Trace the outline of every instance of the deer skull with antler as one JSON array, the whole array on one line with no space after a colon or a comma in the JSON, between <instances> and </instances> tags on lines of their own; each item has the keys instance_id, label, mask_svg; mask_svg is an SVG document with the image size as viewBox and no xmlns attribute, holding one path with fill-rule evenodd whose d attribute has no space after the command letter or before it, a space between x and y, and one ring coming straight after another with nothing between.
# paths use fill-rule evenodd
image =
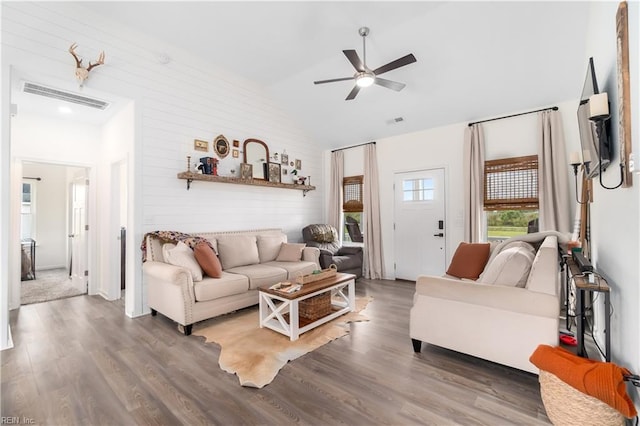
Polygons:
<instances>
[{"instance_id":1,"label":"deer skull with antler","mask_svg":"<svg viewBox=\"0 0 640 426\"><path fill-rule=\"evenodd\" d=\"M78 44L74 43L70 46L69 51L76 61L76 69L75 74L81 88L88 77L91 70L95 67L104 64L104 58L105 56L104 51L99 54L98 60L94 63L89 62L89 64L86 68L82 66L82 60L76 55L75 49Z\"/></svg>"}]
</instances>

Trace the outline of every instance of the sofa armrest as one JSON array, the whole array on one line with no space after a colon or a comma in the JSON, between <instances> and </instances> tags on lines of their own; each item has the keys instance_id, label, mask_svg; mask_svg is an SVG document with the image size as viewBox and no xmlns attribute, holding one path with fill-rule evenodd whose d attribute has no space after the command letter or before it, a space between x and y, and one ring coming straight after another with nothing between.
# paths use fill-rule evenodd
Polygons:
<instances>
[{"instance_id":1,"label":"sofa armrest","mask_svg":"<svg viewBox=\"0 0 640 426\"><path fill-rule=\"evenodd\" d=\"M142 269L144 274L151 278L166 281L178 285L186 281L192 288L193 284L191 273L188 269L163 262L155 261L147 261L143 263Z\"/></svg>"},{"instance_id":2,"label":"sofa armrest","mask_svg":"<svg viewBox=\"0 0 640 426\"><path fill-rule=\"evenodd\" d=\"M305 247L303 250L302 256L302 260L306 261L313 262L315 263L318 269L320 269L320 265L319 261L320 255L320 249L319 249L315 247Z\"/></svg>"},{"instance_id":3,"label":"sofa armrest","mask_svg":"<svg viewBox=\"0 0 640 426\"><path fill-rule=\"evenodd\" d=\"M489 308L551 318L557 318L559 314L559 300L558 296L534 291L524 288L486 284L443 277L427 276L418 276L416 283L416 298L424 296L436 299L446 299L468 304L485 306Z\"/></svg>"},{"instance_id":4,"label":"sofa armrest","mask_svg":"<svg viewBox=\"0 0 640 426\"><path fill-rule=\"evenodd\" d=\"M532 264L528 279L526 284L526 288L532 291L556 295L560 293L560 275L557 237L553 236L547 236L539 248Z\"/></svg>"}]
</instances>

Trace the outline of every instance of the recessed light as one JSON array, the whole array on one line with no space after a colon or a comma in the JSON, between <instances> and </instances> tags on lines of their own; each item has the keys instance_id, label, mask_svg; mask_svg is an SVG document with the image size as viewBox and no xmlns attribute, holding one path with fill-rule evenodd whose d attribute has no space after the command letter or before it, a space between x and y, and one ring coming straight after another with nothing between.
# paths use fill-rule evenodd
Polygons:
<instances>
[{"instance_id":1,"label":"recessed light","mask_svg":"<svg viewBox=\"0 0 640 426\"><path fill-rule=\"evenodd\" d=\"M58 109L59 113L64 114L70 114L73 112L71 108L66 106L59 106Z\"/></svg>"}]
</instances>

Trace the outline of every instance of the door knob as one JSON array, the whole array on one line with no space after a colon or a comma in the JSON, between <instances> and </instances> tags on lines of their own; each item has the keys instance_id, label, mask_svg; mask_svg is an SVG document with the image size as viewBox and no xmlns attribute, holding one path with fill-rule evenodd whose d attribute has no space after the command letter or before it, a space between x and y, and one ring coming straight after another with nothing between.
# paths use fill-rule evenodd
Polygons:
<instances>
[{"instance_id":1,"label":"door knob","mask_svg":"<svg viewBox=\"0 0 640 426\"><path fill-rule=\"evenodd\" d=\"M436 233L438 234L433 234L434 236L439 237L444 237L444 233Z\"/></svg>"}]
</instances>

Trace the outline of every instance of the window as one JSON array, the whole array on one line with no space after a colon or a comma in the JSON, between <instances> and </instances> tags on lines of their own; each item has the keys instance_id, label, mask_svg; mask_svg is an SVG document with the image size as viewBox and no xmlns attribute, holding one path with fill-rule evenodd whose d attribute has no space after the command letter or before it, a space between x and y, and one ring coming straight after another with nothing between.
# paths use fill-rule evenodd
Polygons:
<instances>
[{"instance_id":1,"label":"window","mask_svg":"<svg viewBox=\"0 0 640 426\"><path fill-rule=\"evenodd\" d=\"M343 221L344 225L343 230L343 241L361 243L363 242L363 237L361 231L361 227L363 216L363 175L358 176L352 176L343 178Z\"/></svg>"},{"instance_id":2,"label":"window","mask_svg":"<svg viewBox=\"0 0 640 426\"><path fill-rule=\"evenodd\" d=\"M505 239L513 236L525 234L531 230L537 230L538 208L538 159L536 154L532 156L518 157L486 161L484 171L485 180L484 185L484 209L486 213L487 235L487 240L496 240Z\"/></svg>"},{"instance_id":3,"label":"window","mask_svg":"<svg viewBox=\"0 0 640 426\"><path fill-rule=\"evenodd\" d=\"M403 180L403 201L407 202L416 201L433 201L435 198L435 189L434 180L431 178L425 178L423 179L413 179Z\"/></svg>"},{"instance_id":4,"label":"window","mask_svg":"<svg viewBox=\"0 0 640 426\"><path fill-rule=\"evenodd\" d=\"M35 239L35 186L30 183L23 182L22 187L21 212L21 239L31 238Z\"/></svg>"}]
</instances>

